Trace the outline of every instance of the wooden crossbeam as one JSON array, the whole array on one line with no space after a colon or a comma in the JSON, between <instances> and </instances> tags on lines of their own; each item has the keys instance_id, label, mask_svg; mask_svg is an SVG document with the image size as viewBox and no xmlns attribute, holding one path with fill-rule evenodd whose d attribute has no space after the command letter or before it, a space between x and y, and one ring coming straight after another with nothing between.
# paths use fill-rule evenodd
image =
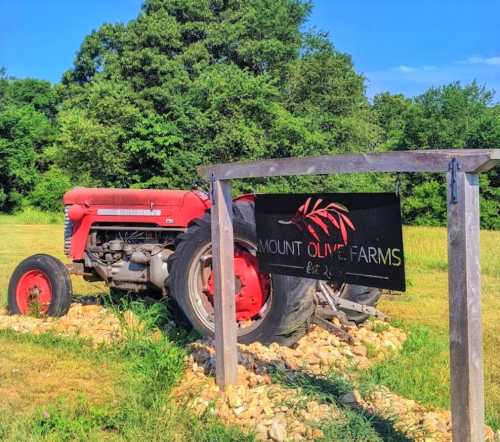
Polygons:
<instances>
[{"instance_id":1,"label":"wooden crossbeam","mask_svg":"<svg viewBox=\"0 0 500 442\"><path fill-rule=\"evenodd\" d=\"M429 150L333 155L326 155L314 157L276 159L231 163L200 167L198 171L200 175L209 178L212 174L217 179L235 179L278 176L336 174L351 173L380 172L447 172L450 161L455 158L460 161L461 171L471 173L477 173L489 170L500 160L500 149L463 149L457 150L449 149L444 150Z\"/></svg>"}]
</instances>

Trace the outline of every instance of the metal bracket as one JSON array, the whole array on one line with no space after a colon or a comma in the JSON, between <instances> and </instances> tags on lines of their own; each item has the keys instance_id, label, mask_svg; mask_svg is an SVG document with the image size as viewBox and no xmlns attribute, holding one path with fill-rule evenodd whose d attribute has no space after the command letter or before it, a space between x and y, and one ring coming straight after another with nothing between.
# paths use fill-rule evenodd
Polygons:
<instances>
[{"instance_id":1,"label":"metal bracket","mask_svg":"<svg viewBox=\"0 0 500 442\"><path fill-rule=\"evenodd\" d=\"M371 306L365 305L344 299L334 292L332 288L328 284L323 281L318 281L318 287L323 297L328 303L332 309L332 311L336 311L340 308L351 310L362 313L364 313L382 320L388 320L388 317L383 313L377 309Z\"/></svg>"},{"instance_id":2,"label":"metal bracket","mask_svg":"<svg viewBox=\"0 0 500 442\"><path fill-rule=\"evenodd\" d=\"M450 186L451 186L451 190L450 203L455 205L458 201L458 189L457 174L460 169L460 164L457 158L453 158L449 164L448 169L451 175Z\"/></svg>"},{"instance_id":3,"label":"metal bracket","mask_svg":"<svg viewBox=\"0 0 500 442\"><path fill-rule=\"evenodd\" d=\"M215 191L214 187L215 179L215 174L212 172L210 175L210 199L213 205L214 204L215 206Z\"/></svg>"},{"instance_id":4,"label":"metal bracket","mask_svg":"<svg viewBox=\"0 0 500 442\"><path fill-rule=\"evenodd\" d=\"M352 336L341 328L326 320L319 315L315 314L312 319L313 323L323 328L329 332L332 333L340 339L351 344L354 342Z\"/></svg>"},{"instance_id":5,"label":"metal bracket","mask_svg":"<svg viewBox=\"0 0 500 442\"><path fill-rule=\"evenodd\" d=\"M337 303L337 307L339 307L355 311L357 312L364 313L382 320L388 320L388 318L385 314L373 307L361 304L346 300L341 298Z\"/></svg>"},{"instance_id":6,"label":"metal bracket","mask_svg":"<svg viewBox=\"0 0 500 442\"><path fill-rule=\"evenodd\" d=\"M395 186L395 193L397 197L400 197L401 195L401 185L402 181L401 174L399 171L396 175Z\"/></svg>"}]
</instances>

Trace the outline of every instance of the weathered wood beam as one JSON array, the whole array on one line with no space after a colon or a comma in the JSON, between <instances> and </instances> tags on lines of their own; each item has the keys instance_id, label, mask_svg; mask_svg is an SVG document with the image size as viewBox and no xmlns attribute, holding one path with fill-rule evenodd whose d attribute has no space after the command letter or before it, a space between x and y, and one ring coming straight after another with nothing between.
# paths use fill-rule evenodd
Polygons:
<instances>
[{"instance_id":1,"label":"weathered wood beam","mask_svg":"<svg viewBox=\"0 0 500 442\"><path fill-rule=\"evenodd\" d=\"M212 265L214 273L215 283L214 309L216 364L216 383L222 389L231 384L235 384L237 380L237 330L235 304L234 268L234 249L232 217L232 208L231 185L230 181L212 180L212 188L211 195L212 199L211 220L212 248Z\"/></svg>"},{"instance_id":2,"label":"weathered wood beam","mask_svg":"<svg viewBox=\"0 0 500 442\"><path fill-rule=\"evenodd\" d=\"M500 149L483 150L479 149L462 149L458 150L444 149L442 150L429 150L369 153L338 155L326 155L315 157L275 159L246 162L240 162L201 167L197 170L200 175L209 178L213 173L216 179L235 179L278 176L305 175L340 173L387 172L446 172L451 158L459 158L462 172L474 173L483 172L492 168L500 159Z\"/></svg>"},{"instance_id":3,"label":"weathered wood beam","mask_svg":"<svg viewBox=\"0 0 500 442\"><path fill-rule=\"evenodd\" d=\"M480 304L479 201L479 184L478 175L459 171L454 174L450 171L448 175L448 243L449 303L450 351L452 419L452 434L454 442L484 441L484 392L482 335ZM457 199L453 203L452 196Z\"/></svg>"}]
</instances>

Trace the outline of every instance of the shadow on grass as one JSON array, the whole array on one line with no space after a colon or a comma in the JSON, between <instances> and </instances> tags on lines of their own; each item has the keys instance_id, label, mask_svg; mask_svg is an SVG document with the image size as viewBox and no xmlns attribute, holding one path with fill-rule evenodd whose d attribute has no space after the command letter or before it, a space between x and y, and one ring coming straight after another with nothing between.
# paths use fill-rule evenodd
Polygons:
<instances>
[{"instance_id":1,"label":"shadow on grass","mask_svg":"<svg viewBox=\"0 0 500 442\"><path fill-rule=\"evenodd\" d=\"M343 422L325 422L323 429L325 436L325 440L331 440L338 435L343 435L341 440L350 441L381 441L406 442L411 440L394 428L394 422L375 413L371 413L357 406L347 407L340 400L343 395L353 390L352 384L344 378L332 373L324 377L315 376L301 371L283 371L277 368L272 373L272 380L288 388L298 389L311 398L324 403L334 404L344 411L347 419Z\"/></svg>"}]
</instances>

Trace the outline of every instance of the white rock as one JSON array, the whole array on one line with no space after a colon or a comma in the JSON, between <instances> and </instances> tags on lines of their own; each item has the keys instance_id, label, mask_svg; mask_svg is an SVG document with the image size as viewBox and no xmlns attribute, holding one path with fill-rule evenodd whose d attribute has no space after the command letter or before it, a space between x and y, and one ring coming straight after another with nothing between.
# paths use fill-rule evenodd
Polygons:
<instances>
[{"instance_id":1,"label":"white rock","mask_svg":"<svg viewBox=\"0 0 500 442\"><path fill-rule=\"evenodd\" d=\"M269 436L273 441L278 442L284 442L287 438L286 421L283 417L277 417L272 420L271 426L269 430Z\"/></svg>"}]
</instances>

